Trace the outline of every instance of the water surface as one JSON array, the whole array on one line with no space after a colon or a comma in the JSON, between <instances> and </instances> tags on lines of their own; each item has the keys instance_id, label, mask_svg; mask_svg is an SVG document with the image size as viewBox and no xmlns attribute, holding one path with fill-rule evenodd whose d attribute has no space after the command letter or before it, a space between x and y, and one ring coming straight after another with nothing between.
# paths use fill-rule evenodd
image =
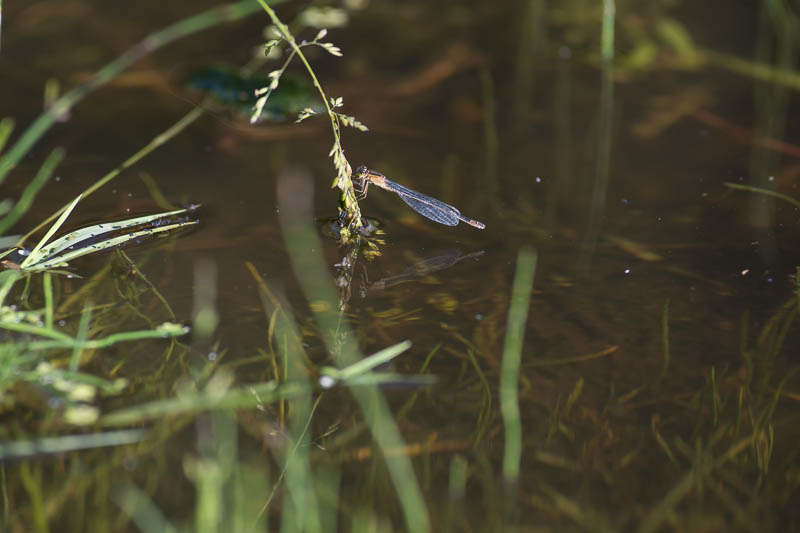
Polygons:
<instances>
[{"instance_id":1,"label":"water surface","mask_svg":"<svg viewBox=\"0 0 800 533\"><path fill-rule=\"evenodd\" d=\"M798 197L793 86L764 78L762 69L791 70L797 65L781 57L781 34L759 5L636 3L618 6L615 66L603 66L599 56L600 12L595 3L475 2L471 5L375 2L349 13L349 25L329 32L344 58L308 48L309 57L329 95L344 97L344 111L371 127L368 133L345 129L343 144L352 166L365 164L404 185L452 204L487 228L440 226L415 214L393 194L373 188L360 209L382 225L374 250L364 245L350 270L335 268L349 252L319 230L322 245L310 244L339 284L343 318L366 355L407 339L414 345L390 364L393 371L436 376L437 384L426 388L397 384L383 389L407 448L384 451L410 458L435 531L525 530L790 530L798 524L796 329L797 208L789 202L724 186L728 181ZM197 264L213 264L219 325L209 339L187 338L166 361L162 344L127 345L95 354L90 366L98 375L130 378L131 390L102 404L104 412L172 395L185 383L204 383L209 357L230 371L237 385L274 378L275 336L260 296L256 271L297 324L311 380L318 366L333 364L286 250L276 189L278 176L293 167L313 177L313 216L320 220L337 215L327 118L248 125L241 115L217 106L183 133L82 203L70 222L75 225L160 210L140 176L151 176L169 203L201 203L199 227L167 239L147 241L124 250L170 304L178 321L190 324L198 296ZM195 489L212 474L197 467L197 457L235 457L243 472L221 485L250 525L278 482L280 497L268 505L269 524L293 528L292 506L279 478L290 442L285 425L291 403L158 421L147 444L33 459L5 466L6 527L29 532L38 515L55 531L136 531L106 494L117 485L133 482L175 526L199 527L194 511L208 504ZM182 83L189 71L205 65L247 63L268 19L260 14L173 44L147 58L76 107L11 175L3 194L16 196L52 146L65 146L69 156L16 230L24 232L191 110L202 97ZM70 88L151 31L203 8L146 3L124 13L100 3L5 5L1 56L3 112L23 127L40 111L42 86L51 77ZM348 391L326 392L309 424L309 461L317 496L341 529L407 529L393 483ZM535 248L538 257L518 375L523 455L518 479L502 480L505 426L497 393L516 257L523 247ZM102 280L93 299L121 302L133 280L109 253L74 262L72 269L88 279L111 261L116 273ZM20 407L6 415L9 439L71 432L53 412ZM155 324L170 317L149 292L133 303ZM80 290L85 280L59 281L59 301ZM288 21L303 6L293 3L277 11ZM46 507L37 510L31 487L39 489Z\"/></svg>"}]
</instances>

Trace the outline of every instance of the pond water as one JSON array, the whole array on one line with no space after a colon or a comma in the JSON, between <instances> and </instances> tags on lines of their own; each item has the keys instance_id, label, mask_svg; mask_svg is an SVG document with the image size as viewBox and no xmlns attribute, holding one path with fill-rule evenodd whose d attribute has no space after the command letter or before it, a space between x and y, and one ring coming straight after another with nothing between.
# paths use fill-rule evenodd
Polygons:
<instances>
[{"instance_id":1,"label":"pond water","mask_svg":"<svg viewBox=\"0 0 800 533\"><path fill-rule=\"evenodd\" d=\"M34 383L5 385L2 440L9 442L137 427L149 429L141 443L24 457L3 464L3 529L10 531L297 530L422 531L632 531L793 530L800 527L798 336L798 192L797 45L790 37L800 14L779 3L639 1L617 3L614 62L604 64L601 53L602 2L350 2L324 14L343 23L324 37L344 52L339 58L318 47L303 48L328 96L344 98L340 111L366 124L370 131L342 128L342 145L353 170L362 163L406 187L445 201L487 228L439 225L416 214L393 193L373 187L359 208L380 230L354 248L339 244L325 231L337 211L330 121L323 114L293 125L293 117L250 125L245 112L217 100L186 129L78 204L65 229L200 203L194 227L124 245L123 253L101 252L70 262L71 277L55 277L56 309L66 331L76 335L87 300L96 306L90 338L172 322L192 325L192 333L175 341L139 341L86 352L81 370L105 379L126 378L125 389L96 401L102 417L87 428L68 424L62 406ZM234 76L260 52L269 18L257 10L251 16L192 35L151 53L76 105L9 174L1 196L17 198L54 146L64 146L67 156L12 233L23 234L193 110L205 97L187 78L212 66ZM14 117L17 135L41 112L43 87L51 79L68 91L152 32L216 4L36 2L2 5L0 117ZM393 374L378 386L320 388L321 367L343 365L341 354L372 354L406 340L412 347L377 370ZM189 406L115 422L108 417L124 409L184 396ZM303 2L275 7L300 39L314 39ZM272 402L248 388L272 380L312 387ZM509 315L515 277L534 256L533 288L517 294L525 313ZM208 409L200 400L244 390L239 409ZM510 369L518 378L518 418L501 389ZM519 368L513 367L514 322L523 320ZM72 353L51 351L39 356L66 368ZM320 107L311 85L301 84L299 100ZM260 78L280 67L286 56L257 67ZM285 75L304 80L303 66L295 59ZM518 463L513 451L515 423L521 426Z\"/></svg>"}]
</instances>

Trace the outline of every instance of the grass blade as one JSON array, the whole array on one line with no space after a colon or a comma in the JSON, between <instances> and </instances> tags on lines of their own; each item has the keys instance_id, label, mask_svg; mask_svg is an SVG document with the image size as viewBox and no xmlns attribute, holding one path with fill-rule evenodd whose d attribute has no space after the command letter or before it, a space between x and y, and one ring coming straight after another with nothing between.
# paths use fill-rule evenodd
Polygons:
<instances>
[{"instance_id":1,"label":"grass blade","mask_svg":"<svg viewBox=\"0 0 800 533\"><path fill-rule=\"evenodd\" d=\"M27 212L39 192L48 181L56 167L64 159L65 151L61 148L56 148L51 152L29 184L24 189L19 199L10 211L0 222L0 235L3 234L19 220L24 213Z\"/></svg>"},{"instance_id":2,"label":"grass blade","mask_svg":"<svg viewBox=\"0 0 800 533\"><path fill-rule=\"evenodd\" d=\"M140 530L145 533L178 533L177 529L173 527L144 491L132 484L126 483L121 486L115 487L111 494L111 498L124 513L129 516Z\"/></svg>"},{"instance_id":3,"label":"grass blade","mask_svg":"<svg viewBox=\"0 0 800 533\"><path fill-rule=\"evenodd\" d=\"M513 283L501 366L500 389L501 412L505 428L505 445L503 463L503 475L507 482L515 481L519 475L522 446L522 432L518 396L519 371L526 323L537 258L536 252L527 246L519 251L516 271Z\"/></svg>"},{"instance_id":4,"label":"grass blade","mask_svg":"<svg viewBox=\"0 0 800 533\"><path fill-rule=\"evenodd\" d=\"M61 215L37 244L32 251L20 266L24 268L28 265L37 262L40 258L39 252L42 248L64 223L82 197L82 195L78 195L68 206Z\"/></svg>"},{"instance_id":5,"label":"grass blade","mask_svg":"<svg viewBox=\"0 0 800 533\"><path fill-rule=\"evenodd\" d=\"M311 180L307 173L298 171L285 171L278 178L278 200L280 208L280 223L293 268L311 306L327 349L338 363L343 366L353 365L361 358L360 351L351 332L331 310L338 309L337 298L328 272L320 255L310 251L322 249L316 228L310 223L312 219L310 200L313 196ZM383 458L403 512L407 530L422 533L430 531L431 527L426 506L409 457L404 455L392 455L386 451L404 447L404 442L385 399L375 387L351 387L350 391L364 414L364 419L377 445L383 452Z\"/></svg>"},{"instance_id":6,"label":"grass blade","mask_svg":"<svg viewBox=\"0 0 800 533\"><path fill-rule=\"evenodd\" d=\"M134 227L140 227L146 224L156 223L168 217L182 214L190 211L188 208L174 211L144 216L116 222L98 224L77 230L61 237L55 241L45 249L35 249L23 263L20 268L27 271L37 271L65 265L70 261L81 256L100 251L143 237L169 231L197 223L196 219L157 226L149 226L92 244L80 247L63 254L58 255L63 251L72 247L87 239L93 239L105 234L118 233Z\"/></svg>"},{"instance_id":7,"label":"grass blade","mask_svg":"<svg viewBox=\"0 0 800 533\"><path fill-rule=\"evenodd\" d=\"M320 383L327 383L326 387L332 386L336 382L348 381L360 375L368 373L374 368L391 360L407 350L411 347L411 342L407 340L382 350L351 365L341 369L330 367L323 367L320 370L323 375L320 379Z\"/></svg>"},{"instance_id":8,"label":"grass blade","mask_svg":"<svg viewBox=\"0 0 800 533\"><path fill-rule=\"evenodd\" d=\"M55 240L48 248L47 256L53 256L81 241L91 238L98 237L104 234L123 231L135 227L144 225L157 220L189 212L188 208L150 215L147 215L109 223L103 223L97 224L76 230ZM23 263L23 267L30 266ZM35 255L33 251L30 256ZM41 259L35 261L37 264Z\"/></svg>"},{"instance_id":9,"label":"grass blade","mask_svg":"<svg viewBox=\"0 0 800 533\"><path fill-rule=\"evenodd\" d=\"M287 398L306 393L308 389L293 384L279 385L275 380L263 383L228 389L224 394L201 392L186 392L176 397L163 400L159 400L116 411L102 417L99 422L106 426L115 426L133 424L170 416L182 416L193 415L204 411L216 409L230 409L249 408L278 401L282 398Z\"/></svg>"},{"instance_id":10,"label":"grass blade","mask_svg":"<svg viewBox=\"0 0 800 533\"><path fill-rule=\"evenodd\" d=\"M46 454L60 454L80 450L135 443L144 440L146 432L140 429L120 430L102 433L71 435L28 440L21 440L10 442L0 442L0 462L12 459L19 459Z\"/></svg>"},{"instance_id":11,"label":"grass blade","mask_svg":"<svg viewBox=\"0 0 800 533\"><path fill-rule=\"evenodd\" d=\"M14 120L9 117L0 120L0 153L3 149L14 128Z\"/></svg>"},{"instance_id":12,"label":"grass blade","mask_svg":"<svg viewBox=\"0 0 800 533\"><path fill-rule=\"evenodd\" d=\"M800 201L797 200L789 196L767 189L746 185L727 182L723 185L735 190L740 190L777 198L785 201L798 208L800 208Z\"/></svg>"}]
</instances>

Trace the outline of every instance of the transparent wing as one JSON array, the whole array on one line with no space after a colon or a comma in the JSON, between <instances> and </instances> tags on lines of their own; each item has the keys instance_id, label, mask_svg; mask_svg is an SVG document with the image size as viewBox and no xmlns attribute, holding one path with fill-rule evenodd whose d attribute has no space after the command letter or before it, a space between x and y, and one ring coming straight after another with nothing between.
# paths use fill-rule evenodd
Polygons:
<instances>
[{"instance_id":1,"label":"transparent wing","mask_svg":"<svg viewBox=\"0 0 800 533\"><path fill-rule=\"evenodd\" d=\"M459 211L451 206L433 198L411 190L397 184L392 183L395 191L405 203L421 215L441 224L451 226L456 226L459 222L461 216Z\"/></svg>"}]
</instances>

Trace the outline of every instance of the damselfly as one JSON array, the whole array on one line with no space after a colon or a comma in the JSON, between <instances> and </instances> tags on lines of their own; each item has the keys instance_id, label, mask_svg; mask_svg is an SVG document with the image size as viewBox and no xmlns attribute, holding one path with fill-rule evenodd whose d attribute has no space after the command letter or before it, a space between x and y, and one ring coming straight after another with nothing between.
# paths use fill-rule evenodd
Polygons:
<instances>
[{"instance_id":1,"label":"damselfly","mask_svg":"<svg viewBox=\"0 0 800 533\"><path fill-rule=\"evenodd\" d=\"M396 193L409 206L424 217L444 225L455 226L461 221L479 229L484 229L485 225L479 221L468 218L461 214L459 210L452 206L436 199L403 186L390 180L380 173L369 169L365 166L361 166L356 170L355 183L360 200L365 198L370 184Z\"/></svg>"}]
</instances>

